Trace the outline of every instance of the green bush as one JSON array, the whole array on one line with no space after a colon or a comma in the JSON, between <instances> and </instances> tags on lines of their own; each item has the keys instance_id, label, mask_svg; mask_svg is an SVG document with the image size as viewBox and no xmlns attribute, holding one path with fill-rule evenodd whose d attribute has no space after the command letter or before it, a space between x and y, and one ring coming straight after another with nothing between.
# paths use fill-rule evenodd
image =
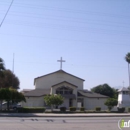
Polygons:
<instances>
[{"instance_id":1,"label":"green bush","mask_svg":"<svg viewBox=\"0 0 130 130\"><path fill-rule=\"evenodd\" d=\"M128 108L128 112L130 112L130 108Z\"/></svg>"},{"instance_id":2,"label":"green bush","mask_svg":"<svg viewBox=\"0 0 130 130\"><path fill-rule=\"evenodd\" d=\"M85 111L85 109L86 108L82 107L81 106L80 111Z\"/></svg>"},{"instance_id":3,"label":"green bush","mask_svg":"<svg viewBox=\"0 0 130 130\"><path fill-rule=\"evenodd\" d=\"M110 112L106 110L100 111L90 110L86 110L86 113L110 113Z\"/></svg>"},{"instance_id":4,"label":"green bush","mask_svg":"<svg viewBox=\"0 0 130 130\"><path fill-rule=\"evenodd\" d=\"M60 107L60 111L62 112L66 112L66 107Z\"/></svg>"},{"instance_id":5,"label":"green bush","mask_svg":"<svg viewBox=\"0 0 130 130\"><path fill-rule=\"evenodd\" d=\"M111 111L112 108L117 105L118 102L117 99L113 98L108 98L104 104L107 106L109 111Z\"/></svg>"},{"instance_id":6,"label":"green bush","mask_svg":"<svg viewBox=\"0 0 130 130\"><path fill-rule=\"evenodd\" d=\"M72 112L76 111L76 107L71 107L69 108L71 112Z\"/></svg>"},{"instance_id":7,"label":"green bush","mask_svg":"<svg viewBox=\"0 0 130 130\"><path fill-rule=\"evenodd\" d=\"M23 108L19 108L16 110L20 113L41 113L45 112L45 108L44 107L40 107L34 108L36 107L29 107L31 108L27 107L29 108L25 107Z\"/></svg>"},{"instance_id":8,"label":"green bush","mask_svg":"<svg viewBox=\"0 0 130 130\"><path fill-rule=\"evenodd\" d=\"M118 108L118 112L121 113L123 113L125 111L125 107L121 107L123 108Z\"/></svg>"},{"instance_id":9,"label":"green bush","mask_svg":"<svg viewBox=\"0 0 130 130\"><path fill-rule=\"evenodd\" d=\"M101 111L101 107L96 107L95 110L97 111Z\"/></svg>"},{"instance_id":10,"label":"green bush","mask_svg":"<svg viewBox=\"0 0 130 130\"><path fill-rule=\"evenodd\" d=\"M110 112L113 107L112 106L108 106L108 109Z\"/></svg>"}]
</instances>

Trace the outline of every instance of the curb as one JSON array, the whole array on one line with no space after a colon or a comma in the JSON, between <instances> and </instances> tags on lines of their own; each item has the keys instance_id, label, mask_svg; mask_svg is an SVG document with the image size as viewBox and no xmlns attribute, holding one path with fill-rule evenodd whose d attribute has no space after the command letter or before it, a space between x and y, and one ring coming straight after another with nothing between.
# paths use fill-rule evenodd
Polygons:
<instances>
[{"instance_id":1,"label":"curb","mask_svg":"<svg viewBox=\"0 0 130 130\"><path fill-rule=\"evenodd\" d=\"M67 117L65 118L70 117L130 117L130 114L119 114L107 115L109 114L105 115L106 114L102 115L101 114L97 115L88 115L90 114L79 115L75 114L77 115L72 115L66 114L68 115L61 115L63 114L59 115L60 114L56 115L51 114L53 115L48 114L50 115L46 114L42 115L43 114L0 114L0 117L57 117L58 118L63 117Z\"/></svg>"}]
</instances>

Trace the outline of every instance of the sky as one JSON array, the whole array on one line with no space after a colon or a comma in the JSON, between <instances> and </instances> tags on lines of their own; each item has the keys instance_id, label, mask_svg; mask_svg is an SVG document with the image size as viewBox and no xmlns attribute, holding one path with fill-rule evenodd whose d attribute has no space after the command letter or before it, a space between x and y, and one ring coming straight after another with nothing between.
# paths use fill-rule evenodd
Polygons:
<instances>
[{"instance_id":1,"label":"sky","mask_svg":"<svg viewBox=\"0 0 130 130\"><path fill-rule=\"evenodd\" d=\"M63 65L63 70L69 73L79 77L85 80L84 85L84 89L90 89L98 85L106 83L113 87L120 88L118 87L128 86L128 65L125 60L125 56L130 50L130 0L14 0L14 1L0 29L0 57L4 60L6 68L12 70L13 66L13 53L15 54L14 61L14 71L15 75L19 78L20 82L20 90L25 89L34 89L34 78L56 71L60 69L60 63L56 62L62 57L66 61ZM0 0L0 23L1 23L9 7L11 0Z\"/></svg>"}]
</instances>

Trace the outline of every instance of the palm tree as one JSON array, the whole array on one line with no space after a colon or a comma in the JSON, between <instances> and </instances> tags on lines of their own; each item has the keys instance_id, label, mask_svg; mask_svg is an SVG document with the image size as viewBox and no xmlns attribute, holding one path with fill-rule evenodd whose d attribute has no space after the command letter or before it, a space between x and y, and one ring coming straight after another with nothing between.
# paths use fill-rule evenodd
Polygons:
<instances>
[{"instance_id":1,"label":"palm tree","mask_svg":"<svg viewBox=\"0 0 130 130\"><path fill-rule=\"evenodd\" d=\"M2 58L0 58L0 77L3 76L3 72L5 69L4 62Z\"/></svg>"},{"instance_id":2,"label":"palm tree","mask_svg":"<svg viewBox=\"0 0 130 130\"><path fill-rule=\"evenodd\" d=\"M128 64L128 70L129 82L129 88L130 86L130 66L129 68L130 60L130 53L127 53L125 57L125 59Z\"/></svg>"},{"instance_id":3,"label":"palm tree","mask_svg":"<svg viewBox=\"0 0 130 130\"><path fill-rule=\"evenodd\" d=\"M3 71L5 70L4 62L2 58L0 58L0 79L1 81L4 76L4 75ZM1 109L2 111L2 96L1 98L2 94L0 97L0 101ZM0 82L0 90L1 88L2 82Z\"/></svg>"}]
</instances>

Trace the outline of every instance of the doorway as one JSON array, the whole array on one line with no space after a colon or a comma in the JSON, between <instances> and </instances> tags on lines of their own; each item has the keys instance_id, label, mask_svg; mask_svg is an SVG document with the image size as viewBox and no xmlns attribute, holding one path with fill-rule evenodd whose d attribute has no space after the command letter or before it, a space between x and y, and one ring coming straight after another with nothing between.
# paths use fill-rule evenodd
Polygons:
<instances>
[{"instance_id":1,"label":"doorway","mask_svg":"<svg viewBox=\"0 0 130 130\"><path fill-rule=\"evenodd\" d=\"M73 105L73 99L69 99L69 107L72 107Z\"/></svg>"}]
</instances>

